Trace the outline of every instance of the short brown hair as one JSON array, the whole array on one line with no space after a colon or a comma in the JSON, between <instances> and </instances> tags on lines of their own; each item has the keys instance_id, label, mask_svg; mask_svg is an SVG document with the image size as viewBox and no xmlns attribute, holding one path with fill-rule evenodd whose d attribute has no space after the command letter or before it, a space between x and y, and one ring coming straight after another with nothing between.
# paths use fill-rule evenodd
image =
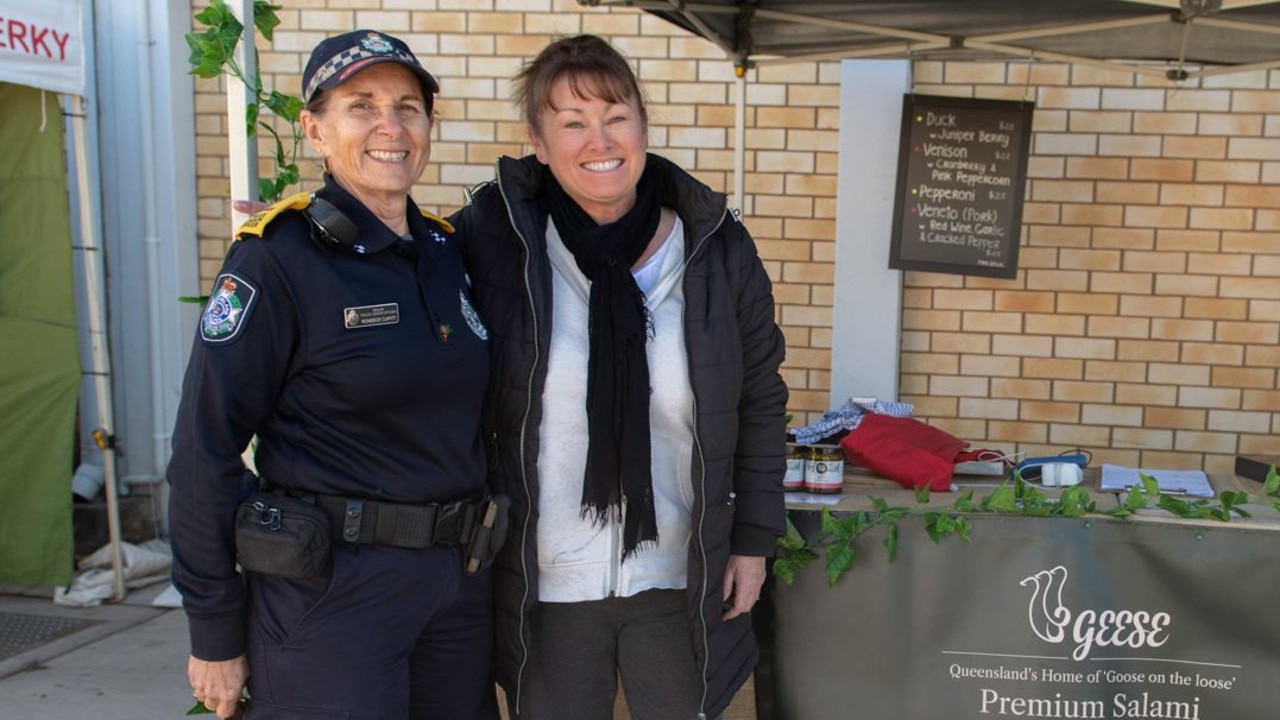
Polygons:
<instances>
[{"instance_id":1,"label":"short brown hair","mask_svg":"<svg viewBox=\"0 0 1280 720\"><path fill-rule=\"evenodd\" d=\"M634 99L639 108L641 119L647 128L647 114L643 92L635 75L626 59L606 41L598 36L585 34L558 39L545 48L514 77L513 100L522 112L526 123L537 130L539 115L544 108L556 109L551 98L553 85L562 77L566 78L574 95L584 99L597 98L606 102L622 104Z\"/></svg>"}]
</instances>

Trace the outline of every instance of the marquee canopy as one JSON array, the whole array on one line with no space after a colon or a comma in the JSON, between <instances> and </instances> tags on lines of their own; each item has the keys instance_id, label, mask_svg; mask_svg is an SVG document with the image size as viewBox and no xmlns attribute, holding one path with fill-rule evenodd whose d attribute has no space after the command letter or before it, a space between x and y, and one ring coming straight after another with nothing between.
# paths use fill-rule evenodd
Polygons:
<instances>
[{"instance_id":1,"label":"marquee canopy","mask_svg":"<svg viewBox=\"0 0 1280 720\"><path fill-rule=\"evenodd\" d=\"M89 161L87 120L92 118L90 64L92 1L81 0L0 0L0 90L5 96L0 112L3 145L18 149L6 155L1 179L11 212L0 214L4 255L0 268L9 270L0 316L11 357L0 363L1 418L20 420L0 424L0 446L4 447L0 483L8 503L0 508L1 544L7 549L0 566L0 582L15 584L66 584L72 565L71 493L69 479L77 411L84 413L79 396L82 369L77 350L77 314L71 291L73 252L82 268L79 281L86 309L79 326L89 335L90 357L84 361L93 377L95 431L111 439L114 427L103 291L104 272L96 168ZM114 449L109 441L100 444L115 599L125 597ZM61 110L71 137L67 148L61 126L48 130L49 108ZM30 89L66 95L62 104ZM66 155L71 156L71 178L66 177ZM71 222L79 224L79 237L72 238ZM78 204L74 215L67 204L68 196ZM43 425L25 421L37 416Z\"/></svg>"},{"instance_id":2,"label":"marquee canopy","mask_svg":"<svg viewBox=\"0 0 1280 720\"><path fill-rule=\"evenodd\" d=\"M1280 0L688 0L578 0L585 5L638 7L716 43L739 65L768 64L783 61L864 58L960 59L979 60L1022 58L1110 65L1176 79L1280 66ZM1112 61L1157 61L1174 65L1156 68Z\"/></svg>"},{"instance_id":3,"label":"marquee canopy","mask_svg":"<svg viewBox=\"0 0 1280 720\"><path fill-rule=\"evenodd\" d=\"M0 0L0 81L33 87L58 93L83 95L85 91L85 63L81 0Z\"/></svg>"}]
</instances>

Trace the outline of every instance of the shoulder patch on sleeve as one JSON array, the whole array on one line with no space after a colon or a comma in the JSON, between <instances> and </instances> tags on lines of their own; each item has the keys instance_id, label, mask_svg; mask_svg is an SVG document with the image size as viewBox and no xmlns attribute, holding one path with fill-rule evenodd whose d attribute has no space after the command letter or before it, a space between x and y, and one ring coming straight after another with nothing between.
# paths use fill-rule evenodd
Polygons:
<instances>
[{"instance_id":1,"label":"shoulder patch on sleeve","mask_svg":"<svg viewBox=\"0 0 1280 720\"><path fill-rule=\"evenodd\" d=\"M429 212L424 210L420 210L423 217L441 226L446 232L451 234L455 232L455 228L447 220Z\"/></svg>"},{"instance_id":2,"label":"shoulder patch on sleeve","mask_svg":"<svg viewBox=\"0 0 1280 720\"><path fill-rule=\"evenodd\" d=\"M244 279L232 273L222 273L217 279L213 290L201 318L200 327L201 338L204 342L212 344L224 343L233 339L237 336L257 296L257 289Z\"/></svg>"},{"instance_id":3,"label":"shoulder patch on sleeve","mask_svg":"<svg viewBox=\"0 0 1280 720\"><path fill-rule=\"evenodd\" d=\"M310 192L300 192L281 200L248 218L235 233L237 239L247 235L261 238L266 227L276 216L287 210L302 210L310 205L312 198Z\"/></svg>"}]
</instances>

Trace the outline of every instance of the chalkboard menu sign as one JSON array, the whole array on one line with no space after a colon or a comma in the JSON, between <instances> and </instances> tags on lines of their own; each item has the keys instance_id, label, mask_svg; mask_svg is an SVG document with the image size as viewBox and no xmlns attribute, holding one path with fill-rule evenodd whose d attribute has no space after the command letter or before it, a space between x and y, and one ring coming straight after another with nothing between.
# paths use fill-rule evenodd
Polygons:
<instances>
[{"instance_id":1,"label":"chalkboard menu sign","mask_svg":"<svg viewBox=\"0 0 1280 720\"><path fill-rule=\"evenodd\" d=\"M1033 103L915 95L904 96L898 179L890 260L890 268L1011 278L1016 277L1023 194L1034 107Z\"/></svg>"}]
</instances>

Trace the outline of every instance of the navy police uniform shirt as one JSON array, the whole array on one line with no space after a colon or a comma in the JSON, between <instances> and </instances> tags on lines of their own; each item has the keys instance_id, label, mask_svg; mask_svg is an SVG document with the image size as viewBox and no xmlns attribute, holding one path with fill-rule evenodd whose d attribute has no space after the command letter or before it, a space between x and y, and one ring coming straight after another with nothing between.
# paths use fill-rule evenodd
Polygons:
<instances>
[{"instance_id":1,"label":"navy police uniform shirt","mask_svg":"<svg viewBox=\"0 0 1280 720\"><path fill-rule=\"evenodd\" d=\"M241 453L256 434L255 466L269 484L300 491L403 503L442 502L479 495L485 487L485 463L479 424L489 365L486 332L472 306L460 253L445 233L453 231L444 220L426 217L406 198L412 241L399 238L362 205L330 179L316 195L332 203L358 227L358 238L352 247L336 247L313 236L312 221L301 210L310 200L302 193L248 221L239 240L232 245L203 313L184 382L168 471L174 578L190 620L193 655L206 660L228 659L243 653L245 599L243 585L235 570L232 529L235 506L247 490Z\"/></svg>"}]
</instances>

